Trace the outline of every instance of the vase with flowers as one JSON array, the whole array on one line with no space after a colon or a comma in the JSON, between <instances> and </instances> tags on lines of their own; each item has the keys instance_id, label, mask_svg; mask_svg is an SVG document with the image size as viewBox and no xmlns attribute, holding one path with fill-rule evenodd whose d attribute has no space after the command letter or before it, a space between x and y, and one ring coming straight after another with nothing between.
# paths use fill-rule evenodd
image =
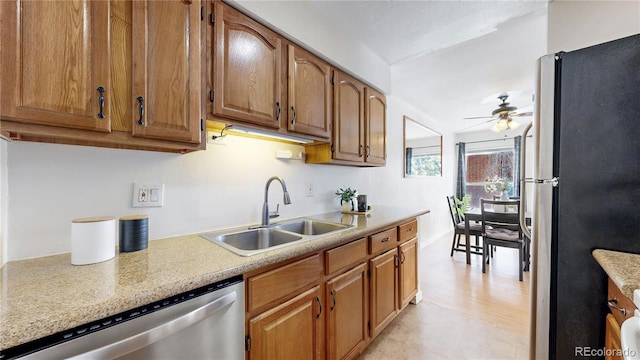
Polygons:
<instances>
[{"instance_id":1,"label":"vase with flowers","mask_svg":"<svg viewBox=\"0 0 640 360\"><path fill-rule=\"evenodd\" d=\"M488 193L494 194L498 193L500 196L500 200L508 200L508 193L512 187L509 181L509 179L505 178L501 178L496 175L491 178L487 178L485 182L485 191Z\"/></svg>"},{"instance_id":2,"label":"vase with flowers","mask_svg":"<svg viewBox=\"0 0 640 360\"><path fill-rule=\"evenodd\" d=\"M340 198L340 202L342 207L342 212L355 211L355 200L357 196L357 189L352 189L349 187L341 188L334 193Z\"/></svg>"}]
</instances>

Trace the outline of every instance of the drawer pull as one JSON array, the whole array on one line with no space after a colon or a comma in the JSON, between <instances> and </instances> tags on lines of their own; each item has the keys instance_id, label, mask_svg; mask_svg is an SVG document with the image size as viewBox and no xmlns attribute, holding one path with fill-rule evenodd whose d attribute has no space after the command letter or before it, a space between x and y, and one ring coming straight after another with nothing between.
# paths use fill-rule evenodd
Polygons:
<instances>
[{"instance_id":1,"label":"drawer pull","mask_svg":"<svg viewBox=\"0 0 640 360\"><path fill-rule=\"evenodd\" d=\"M381 242L384 243L389 241L390 239L390 237L387 237L383 239L382 238Z\"/></svg>"},{"instance_id":2,"label":"drawer pull","mask_svg":"<svg viewBox=\"0 0 640 360\"><path fill-rule=\"evenodd\" d=\"M315 296L317 297L315 298L319 306L319 311L317 315L316 313L316 318L320 318L320 317L322 313L322 306L319 296Z\"/></svg>"},{"instance_id":3,"label":"drawer pull","mask_svg":"<svg viewBox=\"0 0 640 360\"><path fill-rule=\"evenodd\" d=\"M626 310L626 309L617 305L618 300L614 297L613 299L609 300L607 304L610 308L615 309L621 312L623 316L626 316L627 311Z\"/></svg>"},{"instance_id":4,"label":"drawer pull","mask_svg":"<svg viewBox=\"0 0 640 360\"><path fill-rule=\"evenodd\" d=\"M336 300L335 291L331 289L330 294L332 298L332 302L333 301L331 306L330 311L333 311L336 305Z\"/></svg>"}]
</instances>

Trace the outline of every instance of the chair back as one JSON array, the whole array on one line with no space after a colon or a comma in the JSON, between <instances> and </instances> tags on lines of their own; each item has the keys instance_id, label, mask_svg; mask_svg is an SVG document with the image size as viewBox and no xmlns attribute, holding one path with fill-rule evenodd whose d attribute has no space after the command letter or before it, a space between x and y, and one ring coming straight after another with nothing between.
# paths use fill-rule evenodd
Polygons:
<instances>
[{"instance_id":1,"label":"chair back","mask_svg":"<svg viewBox=\"0 0 640 360\"><path fill-rule=\"evenodd\" d=\"M453 195L451 196L447 196L447 201L451 217L454 227L463 220L461 218L457 211L458 207L455 201L455 197Z\"/></svg>"},{"instance_id":2,"label":"chair back","mask_svg":"<svg viewBox=\"0 0 640 360\"><path fill-rule=\"evenodd\" d=\"M482 227L482 232L485 233L485 229L488 227L495 229L499 228L513 230L520 232L519 219L519 200L514 200L506 201L481 199ZM507 208L514 210L512 211L506 211Z\"/></svg>"}]
</instances>

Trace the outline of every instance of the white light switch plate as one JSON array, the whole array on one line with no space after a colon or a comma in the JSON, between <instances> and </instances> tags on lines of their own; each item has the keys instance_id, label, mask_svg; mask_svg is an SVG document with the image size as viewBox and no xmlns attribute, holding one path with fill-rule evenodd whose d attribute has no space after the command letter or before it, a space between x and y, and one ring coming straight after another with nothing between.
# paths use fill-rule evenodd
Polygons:
<instances>
[{"instance_id":1,"label":"white light switch plate","mask_svg":"<svg viewBox=\"0 0 640 360\"><path fill-rule=\"evenodd\" d=\"M162 207L164 198L164 184L148 183L133 183L132 202L132 207Z\"/></svg>"}]
</instances>

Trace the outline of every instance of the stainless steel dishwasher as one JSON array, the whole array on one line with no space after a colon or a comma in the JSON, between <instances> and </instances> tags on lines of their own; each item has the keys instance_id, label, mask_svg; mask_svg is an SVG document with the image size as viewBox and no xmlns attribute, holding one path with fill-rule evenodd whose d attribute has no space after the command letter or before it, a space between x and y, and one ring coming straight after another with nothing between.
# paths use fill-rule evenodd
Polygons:
<instances>
[{"instance_id":1,"label":"stainless steel dishwasher","mask_svg":"<svg viewBox=\"0 0 640 360\"><path fill-rule=\"evenodd\" d=\"M244 359L244 283L241 276L238 276L119 314L4 351L1 358L23 357L27 359L185 359Z\"/></svg>"}]
</instances>

